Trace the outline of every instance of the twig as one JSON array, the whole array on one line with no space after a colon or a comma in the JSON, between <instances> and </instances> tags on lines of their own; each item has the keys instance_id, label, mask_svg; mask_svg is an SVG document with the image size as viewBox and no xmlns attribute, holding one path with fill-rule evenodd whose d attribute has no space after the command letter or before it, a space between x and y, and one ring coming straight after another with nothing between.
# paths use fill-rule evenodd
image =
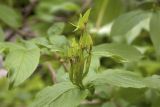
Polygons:
<instances>
[{"instance_id":1,"label":"twig","mask_svg":"<svg viewBox=\"0 0 160 107\"><path fill-rule=\"evenodd\" d=\"M60 62L67 73L68 71L69 73L69 67L68 69L66 62L65 64L64 60L61 59Z\"/></svg>"},{"instance_id":2,"label":"twig","mask_svg":"<svg viewBox=\"0 0 160 107\"><path fill-rule=\"evenodd\" d=\"M15 34L15 31L14 31L10 29L6 31L5 34L6 36L5 41L10 41Z\"/></svg>"},{"instance_id":3,"label":"twig","mask_svg":"<svg viewBox=\"0 0 160 107\"><path fill-rule=\"evenodd\" d=\"M10 40L17 34L21 35L25 40L27 36L30 37L35 37L35 35L29 32L24 32L26 31L20 30L12 29L8 35L5 39L5 41L9 41Z\"/></svg>"},{"instance_id":4,"label":"twig","mask_svg":"<svg viewBox=\"0 0 160 107\"><path fill-rule=\"evenodd\" d=\"M24 7L23 11L24 23L28 20L26 20L28 17L33 11L35 7L38 2L38 0L30 0L30 4L25 7Z\"/></svg>"},{"instance_id":5,"label":"twig","mask_svg":"<svg viewBox=\"0 0 160 107\"><path fill-rule=\"evenodd\" d=\"M53 68L50 62L46 62L46 66L47 66L52 79L53 84L57 82L56 79L56 72Z\"/></svg>"},{"instance_id":6,"label":"twig","mask_svg":"<svg viewBox=\"0 0 160 107\"><path fill-rule=\"evenodd\" d=\"M57 54L55 52L54 57L54 58L60 62L64 68L67 73L69 70L68 66L67 65L63 59Z\"/></svg>"},{"instance_id":7,"label":"twig","mask_svg":"<svg viewBox=\"0 0 160 107\"><path fill-rule=\"evenodd\" d=\"M11 40L16 34L22 35L21 36L25 39L28 37L35 37L35 35L27 31L25 31L25 30L27 26L28 17L31 15L35 7L38 2L38 0L30 0L30 4L23 8L22 15L23 13L23 20L22 27L19 29L10 28L12 29L11 33L7 36L8 37L4 39L7 41Z\"/></svg>"},{"instance_id":8,"label":"twig","mask_svg":"<svg viewBox=\"0 0 160 107\"><path fill-rule=\"evenodd\" d=\"M99 13L98 16L96 23L96 26L99 30L100 25L101 27L102 21L104 17L106 6L107 6L109 1L108 0L104 0Z\"/></svg>"},{"instance_id":9,"label":"twig","mask_svg":"<svg viewBox=\"0 0 160 107\"><path fill-rule=\"evenodd\" d=\"M23 37L27 37L27 36L31 37L35 37L35 35L29 32L25 32L22 30L15 30L16 33L23 36Z\"/></svg>"}]
</instances>

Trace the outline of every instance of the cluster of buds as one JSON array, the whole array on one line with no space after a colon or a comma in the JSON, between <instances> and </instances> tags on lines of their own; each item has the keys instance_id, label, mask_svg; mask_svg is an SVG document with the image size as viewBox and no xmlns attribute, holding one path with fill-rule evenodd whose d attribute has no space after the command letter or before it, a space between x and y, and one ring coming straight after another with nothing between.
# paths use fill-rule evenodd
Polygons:
<instances>
[{"instance_id":1,"label":"cluster of buds","mask_svg":"<svg viewBox=\"0 0 160 107\"><path fill-rule=\"evenodd\" d=\"M70 79L72 82L74 84L80 87L80 88L84 88L83 84L83 80L84 78L88 73L91 60L91 54L92 46L93 44L92 39L90 35L86 29L87 24L89 15L90 13L90 9L82 16L81 14L77 25L75 31L79 30L81 33L80 39L81 40L77 41L74 39L71 40L70 46L67 50L67 58L69 59L70 63L71 67L70 65L69 75Z\"/></svg>"},{"instance_id":2,"label":"cluster of buds","mask_svg":"<svg viewBox=\"0 0 160 107\"><path fill-rule=\"evenodd\" d=\"M85 31L82 35L80 39L80 46L81 48L86 50L88 52L92 50L92 48L93 42L91 37L89 33Z\"/></svg>"}]
</instances>

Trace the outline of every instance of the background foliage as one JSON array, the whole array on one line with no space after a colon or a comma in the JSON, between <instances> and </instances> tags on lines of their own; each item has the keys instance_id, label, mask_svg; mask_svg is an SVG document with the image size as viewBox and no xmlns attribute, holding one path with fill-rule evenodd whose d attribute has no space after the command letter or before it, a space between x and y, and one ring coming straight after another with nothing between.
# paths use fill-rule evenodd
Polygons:
<instances>
[{"instance_id":1,"label":"background foliage","mask_svg":"<svg viewBox=\"0 0 160 107\"><path fill-rule=\"evenodd\" d=\"M0 0L0 53L1 51L0 60L0 107L27 107L32 104L34 107L39 104L42 104L37 107L45 107L49 102L51 107L74 107L76 104L79 107L160 107L160 75L160 61L159 63L160 55L160 0L18 0ZM79 22L77 26L76 24L80 13L84 13L88 8L92 8L88 22L87 30L90 34L93 40L92 58L91 63L87 77L84 80L84 84L89 85L87 90L82 90L72 84L68 83L69 79L67 71L70 65L65 60L63 53L65 53L66 46L68 46L73 37L79 40L81 33L79 30L74 32L75 28L72 24L76 25L78 29L84 24ZM82 44L87 45L87 41ZM93 91L95 93L89 93L88 90L92 92ZM58 100L56 96L61 96ZM67 84L63 82L67 80Z\"/></svg>"}]
</instances>

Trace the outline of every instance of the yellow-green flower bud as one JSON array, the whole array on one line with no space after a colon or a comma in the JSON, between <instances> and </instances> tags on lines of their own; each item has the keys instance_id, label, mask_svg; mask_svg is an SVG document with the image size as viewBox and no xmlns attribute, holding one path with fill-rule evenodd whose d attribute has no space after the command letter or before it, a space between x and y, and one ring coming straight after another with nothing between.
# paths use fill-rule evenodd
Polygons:
<instances>
[{"instance_id":1,"label":"yellow-green flower bud","mask_svg":"<svg viewBox=\"0 0 160 107\"><path fill-rule=\"evenodd\" d=\"M92 47L93 43L92 39L89 33L85 32L84 33L80 39L80 45L82 49L90 49Z\"/></svg>"}]
</instances>

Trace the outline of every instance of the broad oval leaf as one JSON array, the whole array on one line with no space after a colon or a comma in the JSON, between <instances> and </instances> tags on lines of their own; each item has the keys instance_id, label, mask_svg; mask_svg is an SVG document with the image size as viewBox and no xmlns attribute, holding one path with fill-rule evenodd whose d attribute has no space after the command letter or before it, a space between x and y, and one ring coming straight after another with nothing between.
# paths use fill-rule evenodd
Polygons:
<instances>
[{"instance_id":1,"label":"broad oval leaf","mask_svg":"<svg viewBox=\"0 0 160 107\"><path fill-rule=\"evenodd\" d=\"M64 48L69 45L69 42L65 36L61 35L57 35L53 36L49 36L49 41L52 46L51 51L55 52L56 51L62 51L63 49Z\"/></svg>"},{"instance_id":2,"label":"broad oval leaf","mask_svg":"<svg viewBox=\"0 0 160 107\"><path fill-rule=\"evenodd\" d=\"M156 11L158 12L153 13L150 23L150 29L151 39L155 48L157 52L158 57L160 57L160 40L159 42L160 38L160 32L159 27L160 29L160 11Z\"/></svg>"},{"instance_id":3,"label":"broad oval leaf","mask_svg":"<svg viewBox=\"0 0 160 107\"><path fill-rule=\"evenodd\" d=\"M16 28L20 27L21 25L21 19L22 21L20 14L10 7L2 4L0 4L0 20L2 21L11 27Z\"/></svg>"},{"instance_id":4,"label":"broad oval leaf","mask_svg":"<svg viewBox=\"0 0 160 107\"><path fill-rule=\"evenodd\" d=\"M33 39L30 41L36 44L41 47L44 47L51 48L51 47L48 40L46 39L48 38L42 37L38 37Z\"/></svg>"},{"instance_id":5,"label":"broad oval leaf","mask_svg":"<svg viewBox=\"0 0 160 107\"><path fill-rule=\"evenodd\" d=\"M160 86L159 81L160 81L160 77L159 75L155 75L146 77L142 77L142 76L135 72L128 71L119 69L109 69L107 70L106 70L101 73L96 74L96 73L93 74L87 77L85 81L87 83L90 85L98 86L101 85L110 85L126 88L150 88L158 90L160 90Z\"/></svg>"},{"instance_id":6,"label":"broad oval leaf","mask_svg":"<svg viewBox=\"0 0 160 107\"><path fill-rule=\"evenodd\" d=\"M9 76L10 80L13 85L13 86L17 86L19 85L29 77L34 71L38 65L40 56L40 52L39 48L33 48L31 49L17 49L10 51L10 52L7 56L5 62L5 66L8 70L10 75Z\"/></svg>"},{"instance_id":7,"label":"broad oval leaf","mask_svg":"<svg viewBox=\"0 0 160 107\"><path fill-rule=\"evenodd\" d=\"M147 87L156 89L160 90L160 85L159 80L160 82L160 76L158 75L152 75L154 76L146 77L144 80L144 81Z\"/></svg>"},{"instance_id":8,"label":"broad oval leaf","mask_svg":"<svg viewBox=\"0 0 160 107\"><path fill-rule=\"evenodd\" d=\"M149 18L151 15L150 13L145 11L139 10L135 11L133 11L125 14L117 18L112 26L111 31L111 35L114 36L122 36L126 34L127 33L142 21L145 19Z\"/></svg>"},{"instance_id":9,"label":"broad oval leaf","mask_svg":"<svg viewBox=\"0 0 160 107\"><path fill-rule=\"evenodd\" d=\"M31 106L32 107L75 107L79 105L80 101L84 99L86 97L87 93L86 91L82 90L81 90L76 86L69 82L61 82L63 83L56 84L52 86L46 88L40 92L38 94L36 98L36 99Z\"/></svg>"},{"instance_id":10,"label":"broad oval leaf","mask_svg":"<svg viewBox=\"0 0 160 107\"><path fill-rule=\"evenodd\" d=\"M143 20L129 31L129 33L128 31L126 35L123 36L125 37L128 44L130 44L138 37L141 32L141 31L145 29L145 30L149 31L149 28L150 18L146 18L148 19ZM120 37L118 38L122 38L124 37Z\"/></svg>"},{"instance_id":11,"label":"broad oval leaf","mask_svg":"<svg viewBox=\"0 0 160 107\"><path fill-rule=\"evenodd\" d=\"M53 102L51 103L49 107L77 107L80 103L81 101L87 97L88 93L88 91L86 90L81 90L78 88L74 88L76 89L69 90L69 91L65 93Z\"/></svg>"},{"instance_id":12,"label":"broad oval leaf","mask_svg":"<svg viewBox=\"0 0 160 107\"><path fill-rule=\"evenodd\" d=\"M92 84L97 85L102 85L107 84L116 86L120 87L129 88L127 87L138 88L142 88L146 87L142 77L136 73L128 71L125 71L116 69L114 70L107 70L103 72L100 74L98 74L94 77L92 77L92 80L90 80Z\"/></svg>"},{"instance_id":13,"label":"broad oval leaf","mask_svg":"<svg viewBox=\"0 0 160 107\"><path fill-rule=\"evenodd\" d=\"M100 56L110 57L123 62L131 61L135 61L140 59L142 56L140 52L135 48L131 46L124 44L110 43L108 44L102 44L94 47L92 52L94 56L95 55Z\"/></svg>"},{"instance_id":14,"label":"broad oval leaf","mask_svg":"<svg viewBox=\"0 0 160 107\"><path fill-rule=\"evenodd\" d=\"M48 35L52 36L56 35L60 35L62 33L65 26L66 25L62 22L58 22L60 23L56 23L54 24L49 28L47 34L48 32Z\"/></svg>"},{"instance_id":15,"label":"broad oval leaf","mask_svg":"<svg viewBox=\"0 0 160 107\"><path fill-rule=\"evenodd\" d=\"M0 42L0 53L4 51L8 51L6 52L18 49L26 49L18 43L6 42Z\"/></svg>"}]
</instances>

